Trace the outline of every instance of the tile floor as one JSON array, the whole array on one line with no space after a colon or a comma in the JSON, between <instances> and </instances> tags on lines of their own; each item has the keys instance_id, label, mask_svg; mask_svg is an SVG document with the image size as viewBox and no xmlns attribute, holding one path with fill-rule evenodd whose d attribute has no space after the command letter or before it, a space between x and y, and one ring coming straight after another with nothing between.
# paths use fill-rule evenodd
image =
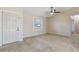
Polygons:
<instances>
[{"instance_id":1,"label":"tile floor","mask_svg":"<svg viewBox=\"0 0 79 59\"><path fill-rule=\"evenodd\" d=\"M73 34L72 37L64 37L55 35L47 34L43 34L45 35L36 36L38 37L25 38L22 42L18 42L7 44L1 47L0 48L0 52L78 52L79 50L79 35L77 34Z\"/></svg>"}]
</instances>

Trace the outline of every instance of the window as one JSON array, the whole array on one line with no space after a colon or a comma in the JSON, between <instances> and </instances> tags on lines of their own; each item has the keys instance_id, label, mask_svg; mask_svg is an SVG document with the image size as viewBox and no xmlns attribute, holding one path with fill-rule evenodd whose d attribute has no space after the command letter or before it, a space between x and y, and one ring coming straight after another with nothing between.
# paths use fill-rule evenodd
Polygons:
<instances>
[{"instance_id":1,"label":"window","mask_svg":"<svg viewBox=\"0 0 79 59\"><path fill-rule=\"evenodd\" d=\"M41 23L42 18L40 17L34 17L33 20L33 29L36 30L40 30L41 28L42 21Z\"/></svg>"}]
</instances>

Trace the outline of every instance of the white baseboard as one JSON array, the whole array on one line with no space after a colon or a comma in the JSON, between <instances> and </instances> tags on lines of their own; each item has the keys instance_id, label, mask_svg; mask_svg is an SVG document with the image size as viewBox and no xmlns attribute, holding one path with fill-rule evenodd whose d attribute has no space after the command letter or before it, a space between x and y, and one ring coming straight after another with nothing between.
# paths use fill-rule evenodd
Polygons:
<instances>
[{"instance_id":1,"label":"white baseboard","mask_svg":"<svg viewBox=\"0 0 79 59\"><path fill-rule=\"evenodd\" d=\"M21 41L23 41L23 39L18 40Z\"/></svg>"},{"instance_id":2,"label":"white baseboard","mask_svg":"<svg viewBox=\"0 0 79 59\"><path fill-rule=\"evenodd\" d=\"M0 44L1 47L3 45L1 44Z\"/></svg>"},{"instance_id":3,"label":"white baseboard","mask_svg":"<svg viewBox=\"0 0 79 59\"><path fill-rule=\"evenodd\" d=\"M30 35L26 36L28 35L24 36L22 37L25 38L36 36L41 35L46 33L41 33L39 34Z\"/></svg>"}]
</instances>

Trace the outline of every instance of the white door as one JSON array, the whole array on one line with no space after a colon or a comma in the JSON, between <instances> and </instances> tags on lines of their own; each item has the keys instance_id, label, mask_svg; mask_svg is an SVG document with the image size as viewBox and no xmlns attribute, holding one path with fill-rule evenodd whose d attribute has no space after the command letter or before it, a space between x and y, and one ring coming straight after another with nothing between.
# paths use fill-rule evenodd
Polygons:
<instances>
[{"instance_id":1,"label":"white door","mask_svg":"<svg viewBox=\"0 0 79 59\"><path fill-rule=\"evenodd\" d=\"M20 15L17 15L17 14L10 11L11 12L3 11L3 44L14 42L22 40L22 27L21 20L23 20L18 17Z\"/></svg>"}]
</instances>

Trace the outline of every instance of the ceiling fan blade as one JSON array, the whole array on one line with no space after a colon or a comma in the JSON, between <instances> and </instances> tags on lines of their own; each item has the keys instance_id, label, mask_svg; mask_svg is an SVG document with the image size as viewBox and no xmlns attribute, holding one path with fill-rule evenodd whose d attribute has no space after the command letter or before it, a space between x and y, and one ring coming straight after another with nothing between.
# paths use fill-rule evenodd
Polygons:
<instances>
[{"instance_id":1,"label":"ceiling fan blade","mask_svg":"<svg viewBox=\"0 0 79 59\"><path fill-rule=\"evenodd\" d=\"M54 9L54 13L60 13L60 11L56 11L56 9Z\"/></svg>"},{"instance_id":2,"label":"ceiling fan blade","mask_svg":"<svg viewBox=\"0 0 79 59\"><path fill-rule=\"evenodd\" d=\"M56 11L53 13L62 13L60 11Z\"/></svg>"}]
</instances>

